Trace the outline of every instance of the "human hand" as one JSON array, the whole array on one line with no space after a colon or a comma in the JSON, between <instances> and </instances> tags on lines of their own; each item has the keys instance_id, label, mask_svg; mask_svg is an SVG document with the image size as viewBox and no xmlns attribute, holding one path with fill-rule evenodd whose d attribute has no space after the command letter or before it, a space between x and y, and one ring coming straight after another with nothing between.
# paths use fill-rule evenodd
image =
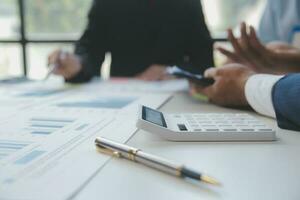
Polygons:
<instances>
[{"instance_id":1,"label":"human hand","mask_svg":"<svg viewBox=\"0 0 300 200\"><path fill-rule=\"evenodd\" d=\"M246 82L251 75L256 73L248 67L240 64L229 64L222 67L216 68L210 68L205 71L205 77L210 78L214 78L215 82L213 85L206 87L202 87L191 83L190 88L190 93L200 93L206 95L212 103L214 103L218 105L232 107L245 106L249 105L246 99L244 90Z\"/></svg>"},{"instance_id":2,"label":"human hand","mask_svg":"<svg viewBox=\"0 0 300 200\"><path fill-rule=\"evenodd\" d=\"M82 66L79 59L76 55L66 52L64 52L60 50L57 50L55 51L49 55L48 60L48 66L53 65L54 65L53 72L53 74L60 75L64 77L65 79L69 79L77 75L82 68Z\"/></svg>"},{"instance_id":3,"label":"human hand","mask_svg":"<svg viewBox=\"0 0 300 200\"><path fill-rule=\"evenodd\" d=\"M142 80L149 81L166 80L173 78L165 73L166 67L167 66L162 65L158 65L154 64L156 65L152 65L149 67L144 71L140 74L137 75L136 78Z\"/></svg>"},{"instance_id":4,"label":"human hand","mask_svg":"<svg viewBox=\"0 0 300 200\"><path fill-rule=\"evenodd\" d=\"M251 68L257 72L262 73L283 74L300 71L300 49L287 45L278 45L271 44L266 46L261 43L257 37L255 30L252 26L248 27L245 23L242 22L240 32L241 30L241 37L238 39L235 37L231 29L228 30L228 38L233 47L234 51L233 52L221 47L216 48L229 59L233 62L240 63L246 65Z\"/></svg>"}]
</instances>

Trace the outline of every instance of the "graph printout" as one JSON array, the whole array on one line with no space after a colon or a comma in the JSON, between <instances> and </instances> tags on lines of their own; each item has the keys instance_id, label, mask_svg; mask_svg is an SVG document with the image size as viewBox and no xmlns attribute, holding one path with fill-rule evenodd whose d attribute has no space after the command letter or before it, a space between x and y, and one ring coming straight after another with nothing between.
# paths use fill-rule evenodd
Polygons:
<instances>
[{"instance_id":1,"label":"graph printout","mask_svg":"<svg viewBox=\"0 0 300 200\"><path fill-rule=\"evenodd\" d=\"M45 87L45 92L40 92L44 88L37 84L8 89L0 87L0 92L7 94L0 97L3 107L0 107L0 199L68 199L77 193L101 168L104 163L108 161L110 157L99 153L95 150L94 143L95 137L102 136L121 142L126 142L136 130L135 124L139 105L143 104L157 109L170 97L170 93L153 93L128 91L121 93L102 89L102 83L73 88ZM125 88L124 83L119 86ZM116 83L112 86L116 89Z\"/></svg>"}]
</instances>

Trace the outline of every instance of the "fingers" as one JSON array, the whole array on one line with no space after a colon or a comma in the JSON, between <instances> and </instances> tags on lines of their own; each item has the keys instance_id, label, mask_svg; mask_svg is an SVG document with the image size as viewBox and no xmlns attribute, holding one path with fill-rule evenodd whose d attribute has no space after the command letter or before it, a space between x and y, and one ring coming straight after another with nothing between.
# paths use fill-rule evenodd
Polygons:
<instances>
[{"instance_id":1,"label":"fingers","mask_svg":"<svg viewBox=\"0 0 300 200\"><path fill-rule=\"evenodd\" d=\"M190 86L189 89L190 87L189 91L192 96L198 94L202 94L209 97L211 93L211 86L208 87L204 87L196 84L192 82L190 82Z\"/></svg>"},{"instance_id":2,"label":"fingers","mask_svg":"<svg viewBox=\"0 0 300 200\"><path fill-rule=\"evenodd\" d=\"M252 49L255 49L256 56L256 60L254 60L260 64L258 65L257 66L256 71L263 72L264 72L271 70L267 68L273 68L276 61L273 59L274 53L261 43L256 34L255 30L253 26L250 26L250 35L249 33L250 42Z\"/></svg>"},{"instance_id":3,"label":"fingers","mask_svg":"<svg viewBox=\"0 0 300 200\"><path fill-rule=\"evenodd\" d=\"M59 49L57 50L56 50L48 56L48 66L52 64L59 65L60 63L59 64L60 60L60 56L62 52L63 51Z\"/></svg>"},{"instance_id":4,"label":"fingers","mask_svg":"<svg viewBox=\"0 0 300 200\"><path fill-rule=\"evenodd\" d=\"M249 40L247 28L247 26L244 21L243 23L242 21L240 30L241 32L241 44L245 51L246 49L246 51L249 50L249 48L251 44Z\"/></svg>"},{"instance_id":5,"label":"fingers","mask_svg":"<svg viewBox=\"0 0 300 200\"><path fill-rule=\"evenodd\" d=\"M268 53L267 49L266 48L259 40L256 34L255 30L253 26L250 26L250 35L249 33L250 42L251 46L256 49L261 53L264 54Z\"/></svg>"},{"instance_id":6,"label":"fingers","mask_svg":"<svg viewBox=\"0 0 300 200\"><path fill-rule=\"evenodd\" d=\"M255 69L256 68L258 68L261 64L260 59L259 61L260 56L257 52L256 48L252 46L252 44L250 40L250 34L248 30L249 29L245 22L242 22L240 27L241 37L240 42L243 54L244 54L244 59L247 61L245 62L250 64L247 66L249 66Z\"/></svg>"},{"instance_id":7,"label":"fingers","mask_svg":"<svg viewBox=\"0 0 300 200\"><path fill-rule=\"evenodd\" d=\"M224 55L230 60L234 62L238 62L242 61L240 59L235 53L225 49L221 47L217 47L216 49L221 53Z\"/></svg>"},{"instance_id":8,"label":"fingers","mask_svg":"<svg viewBox=\"0 0 300 200\"><path fill-rule=\"evenodd\" d=\"M279 70L280 72L282 69L282 65L286 65L284 66L287 67L292 63L296 63L294 64L299 66L300 60L300 56L299 52L295 52L295 48L292 47L287 44L280 42L272 43L267 46L265 46L261 43L257 37L257 36L253 27L251 25L250 30L250 32L251 42L254 48L256 48L259 54L263 64L266 72L271 73L273 73Z\"/></svg>"},{"instance_id":9,"label":"fingers","mask_svg":"<svg viewBox=\"0 0 300 200\"><path fill-rule=\"evenodd\" d=\"M55 51L49 56L48 67L52 65L53 69L52 68L53 73L52 71L53 74L62 75L64 76L64 71L63 67L65 63L65 53L61 50L60 49Z\"/></svg>"},{"instance_id":10,"label":"fingers","mask_svg":"<svg viewBox=\"0 0 300 200\"><path fill-rule=\"evenodd\" d=\"M234 35L232 29L228 29L228 39L230 42L234 50L233 52L232 52L221 47L218 47L217 50L224 55L229 59L235 62L243 63L246 64L251 65L251 59L249 59L249 49L248 51L250 44L249 46L250 41L249 40L247 31L247 27L245 23L242 23L241 26L241 38L239 41Z\"/></svg>"},{"instance_id":11,"label":"fingers","mask_svg":"<svg viewBox=\"0 0 300 200\"><path fill-rule=\"evenodd\" d=\"M237 38L234 35L232 29L229 29L228 32L228 39L232 45L236 54L238 55L236 56L242 56L243 52L241 47L239 43Z\"/></svg>"},{"instance_id":12,"label":"fingers","mask_svg":"<svg viewBox=\"0 0 300 200\"><path fill-rule=\"evenodd\" d=\"M265 72L265 68L272 65L272 59L270 59L271 55L264 45L260 42L256 35L254 28L252 26L248 27L244 21L240 28L241 36L238 40L234 35L231 29L228 30L228 39L232 45L234 52L231 52L227 50L222 48L217 48L221 53L229 58L229 59L239 63L244 64L253 69L259 72Z\"/></svg>"},{"instance_id":13,"label":"fingers","mask_svg":"<svg viewBox=\"0 0 300 200\"><path fill-rule=\"evenodd\" d=\"M249 47L249 43L247 35L247 30L246 25L244 22L241 27L241 29L242 35L240 40L237 39L234 35L232 29L229 29L228 32L228 39L230 42L234 50L234 52L229 52L229 51L224 49L220 49L220 52L228 57L228 58L237 62L246 64L250 66L251 64L252 66L251 59L249 59L249 53L248 51Z\"/></svg>"},{"instance_id":14,"label":"fingers","mask_svg":"<svg viewBox=\"0 0 300 200\"><path fill-rule=\"evenodd\" d=\"M60 75L67 79L74 77L75 75L79 73L82 68L82 66L80 60L77 56L67 52L65 52L61 50L56 50L49 56L48 61L49 65L52 65L52 73L58 75Z\"/></svg>"},{"instance_id":15,"label":"fingers","mask_svg":"<svg viewBox=\"0 0 300 200\"><path fill-rule=\"evenodd\" d=\"M204 72L204 76L207 78L215 78L217 74L218 69L214 68L210 68L208 69Z\"/></svg>"},{"instance_id":16,"label":"fingers","mask_svg":"<svg viewBox=\"0 0 300 200\"><path fill-rule=\"evenodd\" d=\"M244 21L241 25L241 43L243 50L245 54L245 58L250 64L249 66L254 69L260 68L264 63L264 60L260 54L257 50L258 47L257 46L253 46L253 42L251 40L251 32L254 33L255 39L256 37L256 42L258 42L260 43L256 36L256 34L254 28L250 26L249 29L249 34L248 32L248 28L245 22Z\"/></svg>"},{"instance_id":17,"label":"fingers","mask_svg":"<svg viewBox=\"0 0 300 200\"><path fill-rule=\"evenodd\" d=\"M210 96L210 93L214 85L214 84L210 86L202 86L198 84L191 82L190 83L190 91L192 94L199 93L203 94L207 96ZM218 79L218 77L221 73L222 69L218 69L213 67L208 69L204 72L204 77L208 78L212 78L216 80Z\"/></svg>"}]
</instances>

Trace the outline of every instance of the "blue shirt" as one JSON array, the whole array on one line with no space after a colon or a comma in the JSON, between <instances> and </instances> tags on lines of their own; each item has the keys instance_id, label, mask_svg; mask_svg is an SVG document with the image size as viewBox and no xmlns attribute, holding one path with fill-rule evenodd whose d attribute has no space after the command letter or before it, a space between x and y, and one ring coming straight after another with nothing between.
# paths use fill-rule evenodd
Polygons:
<instances>
[{"instance_id":1,"label":"blue shirt","mask_svg":"<svg viewBox=\"0 0 300 200\"><path fill-rule=\"evenodd\" d=\"M266 7L259 26L258 35L262 42L267 43L273 41L281 41L291 43L292 41L294 31L293 30L300 26L300 0L268 0Z\"/></svg>"}]
</instances>

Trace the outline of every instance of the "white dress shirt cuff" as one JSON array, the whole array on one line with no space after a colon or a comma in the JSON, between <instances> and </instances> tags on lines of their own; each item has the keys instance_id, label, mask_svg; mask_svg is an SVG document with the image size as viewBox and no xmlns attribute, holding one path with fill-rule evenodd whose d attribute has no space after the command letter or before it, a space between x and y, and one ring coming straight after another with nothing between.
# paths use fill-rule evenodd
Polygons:
<instances>
[{"instance_id":1,"label":"white dress shirt cuff","mask_svg":"<svg viewBox=\"0 0 300 200\"><path fill-rule=\"evenodd\" d=\"M263 74L258 74L250 77L247 81L245 87L245 95L248 102L251 107L257 112L263 115L264 115L275 118L275 113L272 101L272 90L276 82L284 76L275 75Z\"/></svg>"}]
</instances>

